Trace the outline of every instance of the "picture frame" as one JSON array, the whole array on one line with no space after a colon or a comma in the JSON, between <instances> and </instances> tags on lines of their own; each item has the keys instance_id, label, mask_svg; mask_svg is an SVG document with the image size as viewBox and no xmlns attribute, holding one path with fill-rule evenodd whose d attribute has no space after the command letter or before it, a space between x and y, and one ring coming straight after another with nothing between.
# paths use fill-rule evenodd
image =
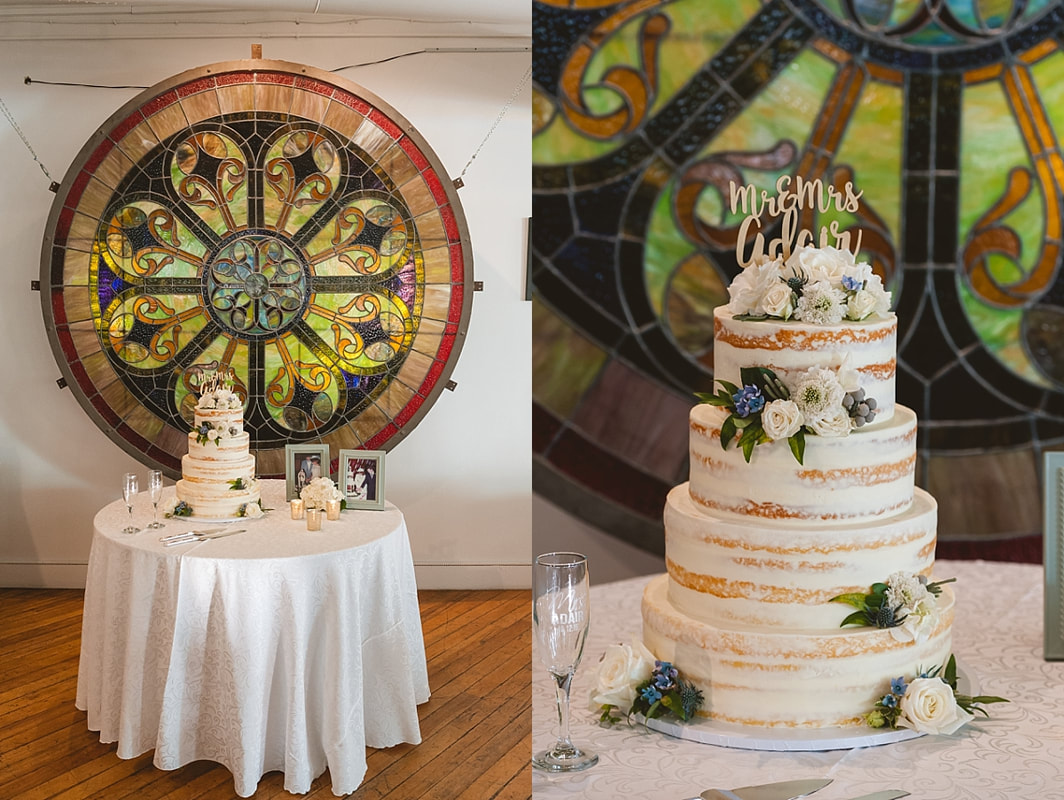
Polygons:
<instances>
[{"instance_id":1,"label":"picture frame","mask_svg":"<svg viewBox=\"0 0 1064 800\"><path fill-rule=\"evenodd\" d=\"M286 502L299 497L301 489L316 477L330 477L329 444L286 444L285 453Z\"/></svg>"},{"instance_id":2,"label":"picture frame","mask_svg":"<svg viewBox=\"0 0 1064 800\"><path fill-rule=\"evenodd\" d=\"M385 508L385 482L384 469L385 451L348 449L340 450L337 478L338 487L345 500L347 509L362 509L381 510Z\"/></svg>"},{"instance_id":3,"label":"picture frame","mask_svg":"<svg viewBox=\"0 0 1064 800\"><path fill-rule=\"evenodd\" d=\"M1064 660L1064 452L1049 452L1044 454L1044 529L1043 533L1045 590L1044 597L1044 656L1046 660Z\"/></svg>"}]
</instances>

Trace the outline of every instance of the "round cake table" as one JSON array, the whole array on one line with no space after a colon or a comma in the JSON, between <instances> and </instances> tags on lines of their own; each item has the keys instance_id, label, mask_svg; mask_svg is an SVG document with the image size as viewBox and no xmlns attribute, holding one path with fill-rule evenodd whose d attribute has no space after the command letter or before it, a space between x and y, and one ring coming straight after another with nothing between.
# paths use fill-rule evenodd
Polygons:
<instances>
[{"instance_id":1,"label":"round cake table","mask_svg":"<svg viewBox=\"0 0 1064 800\"><path fill-rule=\"evenodd\" d=\"M328 767L335 795L353 793L366 773L366 749L421 742L416 706L429 698L426 662L411 553L403 514L391 504L383 511L344 511L338 521L323 520L321 531L308 532L304 520L291 520L282 481L263 481L263 507L274 509L263 518L218 525L188 519L166 519L163 529L147 529L152 510L145 492L136 497L133 516L140 533L123 534L129 516L122 500L108 505L97 514L88 568L76 704L103 742L118 742L117 756L129 759L154 748L154 765L170 770L201 759L219 762L233 772L237 794L250 797L265 772L283 770L287 791L304 794ZM164 547L161 536L206 528L244 529L224 538Z\"/></svg>"}]
</instances>

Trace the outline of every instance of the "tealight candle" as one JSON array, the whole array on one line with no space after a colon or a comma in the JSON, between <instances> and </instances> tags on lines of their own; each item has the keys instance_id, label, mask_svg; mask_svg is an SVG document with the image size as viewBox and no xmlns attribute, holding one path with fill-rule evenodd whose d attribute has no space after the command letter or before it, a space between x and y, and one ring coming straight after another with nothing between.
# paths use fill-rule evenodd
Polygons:
<instances>
[{"instance_id":1,"label":"tealight candle","mask_svg":"<svg viewBox=\"0 0 1064 800\"><path fill-rule=\"evenodd\" d=\"M326 515L328 520L339 520L341 509L341 502L338 500L326 500Z\"/></svg>"},{"instance_id":2,"label":"tealight candle","mask_svg":"<svg viewBox=\"0 0 1064 800\"><path fill-rule=\"evenodd\" d=\"M303 519L305 510L305 504L303 500L298 498L296 498L290 501L291 513L291 519L296 520Z\"/></svg>"},{"instance_id":3,"label":"tealight candle","mask_svg":"<svg viewBox=\"0 0 1064 800\"><path fill-rule=\"evenodd\" d=\"M311 508L307 507L305 511L307 530L312 531L318 531L321 529L322 517L322 510L319 508Z\"/></svg>"}]
</instances>

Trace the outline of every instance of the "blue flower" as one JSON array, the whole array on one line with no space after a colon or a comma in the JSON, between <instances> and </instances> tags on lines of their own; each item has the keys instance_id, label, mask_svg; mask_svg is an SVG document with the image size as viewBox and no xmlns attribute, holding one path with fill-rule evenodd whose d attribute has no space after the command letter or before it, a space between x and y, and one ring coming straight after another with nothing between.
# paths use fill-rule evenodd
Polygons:
<instances>
[{"instance_id":1,"label":"blue flower","mask_svg":"<svg viewBox=\"0 0 1064 800\"><path fill-rule=\"evenodd\" d=\"M643 699L652 704L662 698L662 693L652 685L650 685L643 689L642 694Z\"/></svg>"},{"instance_id":2,"label":"blue flower","mask_svg":"<svg viewBox=\"0 0 1064 800\"><path fill-rule=\"evenodd\" d=\"M735 404L735 412L739 417L744 418L761 411L765 405L765 399L758 387L748 384L743 387L741 391L731 396Z\"/></svg>"},{"instance_id":3,"label":"blue flower","mask_svg":"<svg viewBox=\"0 0 1064 800\"><path fill-rule=\"evenodd\" d=\"M854 277L848 276L844 276L842 279L842 284L845 289L851 291L858 291L864 287L864 281Z\"/></svg>"},{"instance_id":4,"label":"blue flower","mask_svg":"<svg viewBox=\"0 0 1064 800\"><path fill-rule=\"evenodd\" d=\"M898 702L898 698L893 694L889 694L882 697L881 703L884 707L889 708L893 708L897 706Z\"/></svg>"},{"instance_id":5,"label":"blue flower","mask_svg":"<svg viewBox=\"0 0 1064 800\"><path fill-rule=\"evenodd\" d=\"M891 691L892 695L903 696L907 689L907 684L903 677L899 677L891 680Z\"/></svg>"}]
</instances>

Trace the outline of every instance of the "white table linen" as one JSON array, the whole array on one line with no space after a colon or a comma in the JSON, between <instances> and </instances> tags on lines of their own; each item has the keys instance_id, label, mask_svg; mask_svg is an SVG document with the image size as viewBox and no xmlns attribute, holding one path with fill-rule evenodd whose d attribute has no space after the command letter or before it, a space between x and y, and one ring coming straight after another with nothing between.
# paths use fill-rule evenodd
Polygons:
<instances>
[{"instance_id":1,"label":"white table linen","mask_svg":"<svg viewBox=\"0 0 1064 800\"><path fill-rule=\"evenodd\" d=\"M938 578L956 576L957 609L952 650L985 694L1006 697L1012 702L987 706L991 719L980 717L953 736L929 736L875 747L823 752L772 752L731 749L669 737L637 726L598 727L598 714L587 708L593 668L609 643L626 641L641 631L640 600L647 576L593 587L591 595L591 628L572 690L572 739L600 755L599 765L574 775L550 775L533 770L534 800L645 798L679 800L692 797L708 787L725 788L802 778L832 778L832 784L811 796L817 800L840 800L887 788L905 789L921 800L1058 800L1064 799L1064 662L1043 661L1043 572L1040 566L1002 563L941 561L935 566ZM533 749L540 749L553 741L557 728L553 684L535 654L533 660Z\"/></svg>"},{"instance_id":2,"label":"white table linen","mask_svg":"<svg viewBox=\"0 0 1064 800\"><path fill-rule=\"evenodd\" d=\"M154 765L171 770L201 758L222 763L233 773L237 794L250 797L265 772L283 770L287 791L304 794L328 766L334 795L353 793L366 773L366 749L421 742L416 706L429 698L426 662L410 545L402 512L390 504L384 511L345 511L339 521L323 520L321 532L307 532L304 520L291 520L282 481L263 481L263 505L274 510L264 518L229 523L247 532L209 541L164 548L159 537L188 530L222 527L185 518L165 520L165 528L150 531L151 507L145 492L137 496L133 515L141 533L123 534L128 512L120 500L97 513L88 569L76 705L88 713L88 725L105 743L118 742L117 756L128 759L155 748Z\"/></svg>"}]
</instances>

